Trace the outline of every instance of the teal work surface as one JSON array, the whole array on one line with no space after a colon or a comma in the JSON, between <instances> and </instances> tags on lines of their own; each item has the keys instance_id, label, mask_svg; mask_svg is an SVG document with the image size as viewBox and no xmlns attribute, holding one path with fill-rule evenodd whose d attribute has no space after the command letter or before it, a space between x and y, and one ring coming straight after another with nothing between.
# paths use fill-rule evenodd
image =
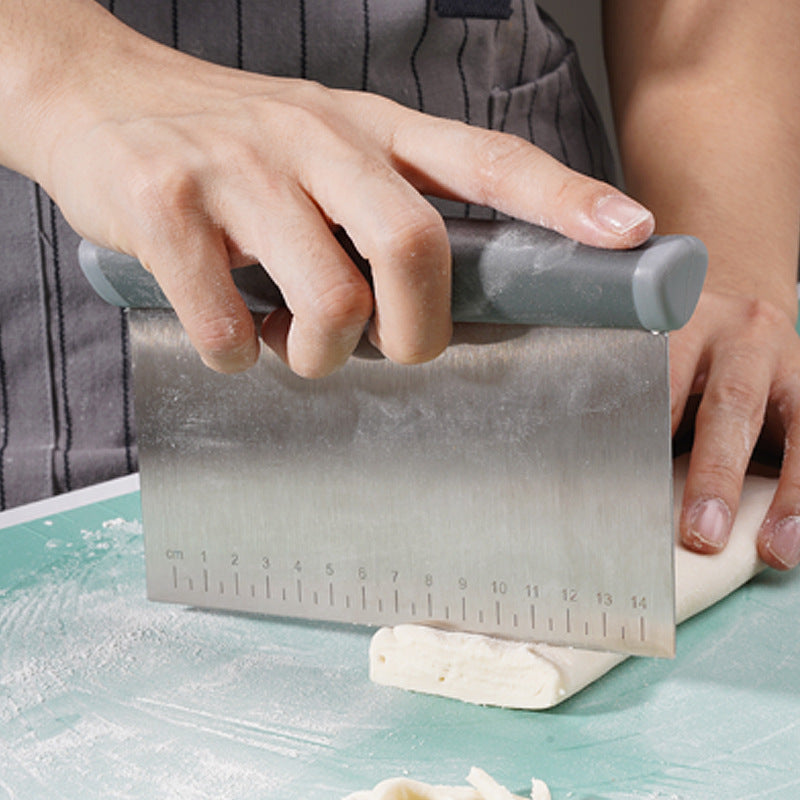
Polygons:
<instances>
[{"instance_id":1,"label":"teal work surface","mask_svg":"<svg viewBox=\"0 0 800 800\"><path fill-rule=\"evenodd\" d=\"M520 794L534 775L547 781L555 799L639 798L643 800L698 800L800 797L800 575L765 574L680 629L675 661L631 659L572 699L546 713L484 708L372 685L366 676L369 630L220 613L149 603L144 596L144 565L138 494L131 493L0 529L0 798L215 798L336 799L392 776L405 775L429 782L462 784L471 765L478 765Z\"/></svg>"}]
</instances>

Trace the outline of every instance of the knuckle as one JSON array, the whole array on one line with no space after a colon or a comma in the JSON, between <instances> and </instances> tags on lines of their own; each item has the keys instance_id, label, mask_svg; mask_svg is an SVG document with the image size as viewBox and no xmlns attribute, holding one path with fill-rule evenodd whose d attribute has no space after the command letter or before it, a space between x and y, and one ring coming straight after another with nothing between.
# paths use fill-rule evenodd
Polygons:
<instances>
[{"instance_id":1,"label":"knuckle","mask_svg":"<svg viewBox=\"0 0 800 800\"><path fill-rule=\"evenodd\" d=\"M782 419L789 420L800 413L800 365L792 364L777 375L773 386L773 396Z\"/></svg>"},{"instance_id":2,"label":"knuckle","mask_svg":"<svg viewBox=\"0 0 800 800\"><path fill-rule=\"evenodd\" d=\"M375 247L380 252L398 256L402 259L408 269L414 274L416 265L425 270L430 270L432 261L440 261L446 266L449 262L449 244L443 219L433 207L426 203L412 209L406 209L385 219L376 233ZM425 278L424 274L412 277Z\"/></svg>"},{"instance_id":3,"label":"knuckle","mask_svg":"<svg viewBox=\"0 0 800 800\"><path fill-rule=\"evenodd\" d=\"M336 107L333 103L330 90L318 84L313 83L293 88L291 96L278 95L265 101L260 106L255 120L257 141L261 140L264 129L278 132L286 142L293 142L304 147L317 146L321 139L332 134L336 118Z\"/></svg>"},{"instance_id":4,"label":"knuckle","mask_svg":"<svg viewBox=\"0 0 800 800\"><path fill-rule=\"evenodd\" d=\"M553 197L553 207L557 209L568 209L575 206L577 199L580 205L588 209L593 208L597 202L608 195L608 187L588 177L570 171L563 175Z\"/></svg>"},{"instance_id":5,"label":"knuckle","mask_svg":"<svg viewBox=\"0 0 800 800\"><path fill-rule=\"evenodd\" d=\"M731 453L716 453L715 461L698 464L693 467L695 478L695 485L703 488L703 497L719 497L724 499L728 505L732 507L731 499L737 497L744 473L744 464L739 464L740 460Z\"/></svg>"},{"instance_id":6,"label":"knuckle","mask_svg":"<svg viewBox=\"0 0 800 800\"><path fill-rule=\"evenodd\" d=\"M247 176L251 179L256 177L260 180L267 171L265 167L264 156L258 137L254 135L244 135L240 134L216 137L207 150L209 169L222 170L226 175L235 174ZM257 126L253 125L253 131Z\"/></svg>"},{"instance_id":7,"label":"knuckle","mask_svg":"<svg viewBox=\"0 0 800 800\"><path fill-rule=\"evenodd\" d=\"M780 499L786 507L793 509L793 513L800 513L800 472L792 469L788 470L784 469L780 478Z\"/></svg>"},{"instance_id":8,"label":"knuckle","mask_svg":"<svg viewBox=\"0 0 800 800\"><path fill-rule=\"evenodd\" d=\"M149 220L160 226L178 224L192 209L197 207L200 190L200 181L196 171L181 161L168 160L160 163L141 163L134 169L129 172L128 189L132 208L139 218Z\"/></svg>"},{"instance_id":9,"label":"knuckle","mask_svg":"<svg viewBox=\"0 0 800 800\"><path fill-rule=\"evenodd\" d=\"M314 136L320 127L327 127L322 114L314 108L302 103L292 102L294 103L282 103L279 110L275 108L270 115L273 125L278 124L284 130L291 133L295 137L300 136L306 140Z\"/></svg>"},{"instance_id":10,"label":"knuckle","mask_svg":"<svg viewBox=\"0 0 800 800\"><path fill-rule=\"evenodd\" d=\"M335 101L335 91L316 80L303 79L295 82L292 85L293 96L296 104L307 109L322 109L330 107Z\"/></svg>"},{"instance_id":11,"label":"knuckle","mask_svg":"<svg viewBox=\"0 0 800 800\"><path fill-rule=\"evenodd\" d=\"M227 314L225 315L210 315L199 321L194 328L193 335L194 342L199 351L215 361L229 361L249 352L252 346L253 334L252 326L245 320L237 316Z\"/></svg>"},{"instance_id":12,"label":"knuckle","mask_svg":"<svg viewBox=\"0 0 800 800\"><path fill-rule=\"evenodd\" d=\"M503 194L510 181L517 180L522 166L528 161L532 152L531 144L519 137L496 131L481 131L477 135L473 144L472 160L477 182L475 189L482 204L491 206L496 205L499 197Z\"/></svg>"},{"instance_id":13,"label":"knuckle","mask_svg":"<svg viewBox=\"0 0 800 800\"><path fill-rule=\"evenodd\" d=\"M707 399L715 406L716 412L741 421L750 421L759 420L763 413L764 401L759 387L746 372L729 375L723 380L707 388Z\"/></svg>"},{"instance_id":14,"label":"knuckle","mask_svg":"<svg viewBox=\"0 0 800 800\"><path fill-rule=\"evenodd\" d=\"M751 339L735 343L718 357L721 365L717 374L710 377L705 386L705 400L702 407L721 419L729 419L740 423L747 422L760 424L763 420L771 378L772 358L756 340Z\"/></svg>"},{"instance_id":15,"label":"knuckle","mask_svg":"<svg viewBox=\"0 0 800 800\"><path fill-rule=\"evenodd\" d=\"M772 330L781 322L785 323L785 313L768 301L760 298L751 298L746 303L744 309L744 317L749 324L756 333L765 332Z\"/></svg>"},{"instance_id":16,"label":"knuckle","mask_svg":"<svg viewBox=\"0 0 800 800\"><path fill-rule=\"evenodd\" d=\"M756 443L764 422L766 403L754 396L752 388L743 383L730 384L723 390L717 390L712 398L706 398L701 405L707 406L698 414L697 425L700 429L716 430L718 440L716 446L720 456L730 450L730 460L737 463L747 459Z\"/></svg>"},{"instance_id":17,"label":"knuckle","mask_svg":"<svg viewBox=\"0 0 800 800\"><path fill-rule=\"evenodd\" d=\"M269 102L278 102L289 106L301 103L313 105L322 102L333 96L334 91L314 79L284 78L279 86L273 84L269 93Z\"/></svg>"},{"instance_id":18,"label":"knuckle","mask_svg":"<svg viewBox=\"0 0 800 800\"><path fill-rule=\"evenodd\" d=\"M337 282L310 297L310 313L317 320L317 325L327 332L347 332L357 327L363 327L372 315L373 305L372 293L364 280Z\"/></svg>"}]
</instances>

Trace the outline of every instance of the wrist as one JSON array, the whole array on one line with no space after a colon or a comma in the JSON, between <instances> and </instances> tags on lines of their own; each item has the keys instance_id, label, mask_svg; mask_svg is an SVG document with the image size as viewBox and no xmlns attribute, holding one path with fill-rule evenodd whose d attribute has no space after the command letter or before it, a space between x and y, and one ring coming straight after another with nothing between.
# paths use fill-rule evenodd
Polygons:
<instances>
[{"instance_id":1,"label":"wrist","mask_svg":"<svg viewBox=\"0 0 800 800\"><path fill-rule=\"evenodd\" d=\"M51 165L60 139L91 115L93 90L101 80L106 83L125 35L139 37L94 0L10 0L3 5L0 22L6 28L5 35L0 34L0 50L4 63L0 76L0 108L14 111L0 114L0 162L51 189Z\"/></svg>"}]
</instances>

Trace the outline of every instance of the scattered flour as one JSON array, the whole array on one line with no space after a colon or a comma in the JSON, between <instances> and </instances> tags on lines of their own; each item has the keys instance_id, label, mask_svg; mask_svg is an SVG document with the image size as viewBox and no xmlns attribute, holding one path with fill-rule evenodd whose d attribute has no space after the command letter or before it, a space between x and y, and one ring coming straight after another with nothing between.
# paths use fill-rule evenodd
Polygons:
<instances>
[{"instance_id":1,"label":"scattered flour","mask_svg":"<svg viewBox=\"0 0 800 800\"><path fill-rule=\"evenodd\" d=\"M241 615L205 612L145 600L142 530L139 522L109 520L98 530L85 530L70 543L53 538L46 545L56 558L0 595L0 799L42 797L77 798L100 796L107 798L157 797L231 799L285 796L280 789L303 769L303 761L332 752L333 735L349 722L341 707L349 708L353 725L360 729L374 712L369 703L359 702L359 681L340 676L344 665L322 652L312 670L316 677L303 692L307 654L319 632L298 626ZM320 684L336 695L328 710ZM365 634L360 633L358 650L365 648Z\"/></svg>"}]
</instances>

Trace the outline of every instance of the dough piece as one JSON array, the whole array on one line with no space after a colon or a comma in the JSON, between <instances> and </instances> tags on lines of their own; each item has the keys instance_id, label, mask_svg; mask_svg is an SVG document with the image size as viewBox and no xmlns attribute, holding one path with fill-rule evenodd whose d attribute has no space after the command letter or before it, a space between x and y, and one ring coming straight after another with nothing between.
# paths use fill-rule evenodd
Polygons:
<instances>
[{"instance_id":1,"label":"dough piece","mask_svg":"<svg viewBox=\"0 0 800 800\"><path fill-rule=\"evenodd\" d=\"M520 796L511 794L506 788L500 785L481 769L473 767L466 779L473 788L465 787L435 786L404 778L389 779L380 783L372 790L360 791L347 796L344 800L524 800ZM530 800L551 800L549 789L542 780L533 779Z\"/></svg>"},{"instance_id":2,"label":"dough piece","mask_svg":"<svg viewBox=\"0 0 800 800\"><path fill-rule=\"evenodd\" d=\"M370 677L376 683L459 699L470 703L525 709L544 709L558 704L604 674L625 659L623 655L536 643L516 642L479 635L446 631L419 625L400 625L394 628L382 628L374 635L370 647ZM756 551L755 537L775 490L777 480L748 475L729 544L720 554L709 556L695 554L676 544L676 621L681 622L710 606L745 583L763 568ZM675 517L677 521L689 459L676 461L674 481Z\"/></svg>"},{"instance_id":3,"label":"dough piece","mask_svg":"<svg viewBox=\"0 0 800 800\"><path fill-rule=\"evenodd\" d=\"M501 786L482 770L473 766L466 780L476 789L483 800L517 800L518 796L512 795L506 788ZM531 800L551 800L549 789L543 781L533 778L530 796Z\"/></svg>"}]
</instances>

